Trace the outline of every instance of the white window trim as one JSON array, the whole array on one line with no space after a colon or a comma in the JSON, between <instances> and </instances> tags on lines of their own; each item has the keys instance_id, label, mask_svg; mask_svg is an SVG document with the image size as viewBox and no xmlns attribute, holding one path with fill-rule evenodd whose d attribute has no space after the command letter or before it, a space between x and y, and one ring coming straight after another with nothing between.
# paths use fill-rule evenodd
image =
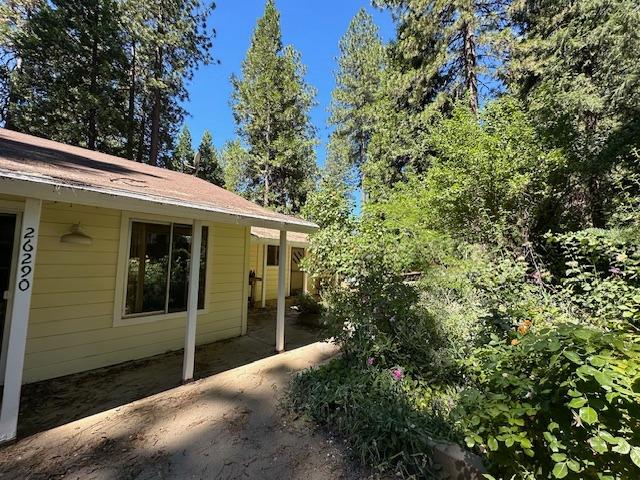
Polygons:
<instances>
[{"instance_id":1,"label":"white window trim","mask_svg":"<svg viewBox=\"0 0 640 480\"><path fill-rule=\"evenodd\" d=\"M162 312L154 313L150 312L126 315L124 314L127 283L127 264L129 255L131 238L131 226L134 221L149 223L193 225L193 220L184 218L145 214L123 211L121 218L120 234L117 269L116 274L116 283L114 307L113 327L134 325L176 319L187 319L187 311L166 313ZM205 277L204 300L204 309L198 309L198 315L208 313L208 286L206 278L209 274L211 266L211 248L212 226L205 222L202 226L208 228L207 249L207 259Z\"/></svg>"}]
</instances>

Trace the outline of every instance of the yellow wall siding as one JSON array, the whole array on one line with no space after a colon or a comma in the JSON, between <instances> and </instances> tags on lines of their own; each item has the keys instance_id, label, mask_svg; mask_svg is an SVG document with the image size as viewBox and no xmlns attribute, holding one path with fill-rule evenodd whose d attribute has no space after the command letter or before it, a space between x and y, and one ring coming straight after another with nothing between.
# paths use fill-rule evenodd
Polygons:
<instances>
[{"instance_id":1,"label":"yellow wall siding","mask_svg":"<svg viewBox=\"0 0 640 480\"><path fill-rule=\"evenodd\" d=\"M266 301L273 301L277 299L278 275L279 270L277 266L266 266L266 276L264 276L262 271L263 267L263 260L264 244L252 240L250 250L250 270L255 271L257 277L266 278ZM288 247L287 262L287 277L286 281L290 283L291 257L291 247ZM261 297L262 287L258 282L255 289L254 304L261 302ZM307 288L309 293L313 294L317 293L314 282L308 277Z\"/></svg>"},{"instance_id":2,"label":"yellow wall siding","mask_svg":"<svg viewBox=\"0 0 640 480\"><path fill-rule=\"evenodd\" d=\"M266 276L264 275L263 270L264 265L263 261L264 253L264 245L251 240L250 255L250 270L254 270L256 272L256 276L265 279L266 277L266 301L277 300L278 266L266 266ZM261 302L262 296L262 287L259 281L256 285L254 302Z\"/></svg>"},{"instance_id":3,"label":"yellow wall siding","mask_svg":"<svg viewBox=\"0 0 640 480\"><path fill-rule=\"evenodd\" d=\"M68 374L179 349L183 347L186 313L178 318L154 321L135 325L113 326L113 319L121 219L121 211L75 205L45 202L43 206L25 361L24 382L31 382ZM240 335L242 328L246 227L207 223L209 227L209 244L206 283L207 296L205 312L198 314L197 343L201 344ZM61 244L60 236L68 232L71 224L81 222L84 231L93 238L92 246Z\"/></svg>"}]
</instances>

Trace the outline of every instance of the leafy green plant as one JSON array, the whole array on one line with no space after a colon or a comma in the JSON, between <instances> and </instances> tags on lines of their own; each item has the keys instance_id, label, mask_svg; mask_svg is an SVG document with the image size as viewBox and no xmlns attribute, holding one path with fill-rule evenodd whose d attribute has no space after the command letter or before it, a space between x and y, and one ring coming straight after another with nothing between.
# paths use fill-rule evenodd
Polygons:
<instances>
[{"instance_id":1,"label":"leafy green plant","mask_svg":"<svg viewBox=\"0 0 640 480\"><path fill-rule=\"evenodd\" d=\"M306 314L319 314L324 311L324 307L314 296L307 293L300 293L296 298L296 305L301 313Z\"/></svg>"},{"instance_id":2,"label":"leafy green plant","mask_svg":"<svg viewBox=\"0 0 640 480\"><path fill-rule=\"evenodd\" d=\"M438 468L431 459L432 438L447 437L449 429L445 419L447 406L451 403L449 394L436 391L423 383L411 378L401 367L384 368L379 365L377 358L371 357L369 361L355 363L344 358L336 359L325 365L302 373L294 379L288 398L289 406L296 411L308 415L317 422L334 430L347 440L355 458L381 472L391 472L403 477L435 478L438 474Z\"/></svg>"},{"instance_id":3,"label":"leafy green plant","mask_svg":"<svg viewBox=\"0 0 640 480\"><path fill-rule=\"evenodd\" d=\"M527 478L630 479L640 477L640 340L639 336L618 332L604 332L594 329L567 324L521 335L510 343L498 338L476 352L469 361L475 387L463 391L456 415L457 423L464 431L467 447L479 449L491 462L493 471L509 478L513 473Z\"/></svg>"},{"instance_id":4,"label":"leafy green plant","mask_svg":"<svg viewBox=\"0 0 640 480\"><path fill-rule=\"evenodd\" d=\"M640 327L640 243L633 230L609 230L589 229L581 231L558 235L547 235L547 243L555 260L554 271L562 286L576 304L591 314L608 322L616 323L618 327L627 327L623 323L630 323Z\"/></svg>"}]
</instances>

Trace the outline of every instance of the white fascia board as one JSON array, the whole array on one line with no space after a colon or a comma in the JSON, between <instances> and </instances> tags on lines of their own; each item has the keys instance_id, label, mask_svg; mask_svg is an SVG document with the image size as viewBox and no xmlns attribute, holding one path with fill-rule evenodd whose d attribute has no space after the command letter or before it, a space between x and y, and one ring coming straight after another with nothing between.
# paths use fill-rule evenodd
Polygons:
<instances>
[{"instance_id":1,"label":"white fascia board","mask_svg":"<svg viewBox=\"0 0 640 480\"><path fill-rule=\"evenodd\" d=\"M306 233L314 232L318 227L314 224L303 220L292 222L275 220L258 214L242 214L221 208L212 208L171 199L149 196L118 190L99 189L94 187L82 185L68 185L49 178L40 178L22 175L14 172L0 171L0 193L25 197L39 198L43 200L70 203L150 214L175 216L184 218L247 226L253 226Z\"/></svg>"}]
</instances>

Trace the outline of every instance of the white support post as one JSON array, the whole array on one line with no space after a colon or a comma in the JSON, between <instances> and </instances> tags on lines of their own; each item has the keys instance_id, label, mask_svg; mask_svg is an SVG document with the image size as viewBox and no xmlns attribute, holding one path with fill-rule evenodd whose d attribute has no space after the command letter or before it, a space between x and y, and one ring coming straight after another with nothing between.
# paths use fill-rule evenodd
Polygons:
<instances>
[{"instance_id":1,"label":"white support post","mask_svg":"<svg viewBox=\"0 0 640 480\"><path fill-rule=\"evenodd\" d=\"M303 294L307 295L309 293L308 284L308 275L306 271L303 271ZM304 251L304 256L306 256L307 252L306 248Z\"/></svg>"},{"instance_id":2,"label":"white support post","mask_svg":"<svg viewBox=\"0 0 640 480\"><path fill-rule=\"evenodd\" d=\"M287 254L286 252L287 264L286 273L285 296L288 297L291 295L291 281L292 259L292 251L290 247L287 247Z\"/></svg>"},{"instance_id":3,"label":"white support post","mask_svg":"<svg viewBox=\"0 0 640 480\"><path fill-rule=\"evenodd\" d=\"M195 352L199 284L200 258L202 235L202 221L193 220L193 227L191 249L191 255L189 271L188 296L187 319L185 333L185 340L182 381L186 383L192 380L194 374Z\"/></svg>"},{"instance_id":4,"label":"white support post","mask_svg":"<svg viewBox=\"0 0 640 480\"><path fill-rule=\"evenodd\" d=\"M267 274L267 264L268 246L266 243L263 247L263 258L262 271L261 294L261 307L262 309L266 308L266 296Z\"/></svg>"},{"instance_id":5,"label":"white support post","mask_svg":"<svg viewBox=\"0 0 640 480\"><path fill-rule=\"evenodd\" d=\"M276 338L276 351L280 352L284 351L285 344L284 335L284 330L285 310L286 306L285 301L286 273L287 239L287 232L281 229L280 234L279 255L278 286L277 309Z\"/></svg>"},{"instance_id":6,"label":"white support post","mask_svg":"<svg viewBox=\"0 0 640 480\"><path fill-rule=\"evenodd\" d=\"M249 300L250 296L252 304L251 307L252 309L254 300L253 296L254 292L249 282L250 274L249 276L250 268L250 250L251 246L250 242L251 236L250 231L250 227L245 227L244 260L245 258L243 276L244 279L242 295L244 300L242 306L242 313L241 334L246 336L248 324L248 318Z\"/></svg>"},{"instance_id":7,"label":"white support post","mask_svg":"<svg viewBox=\"0 0 640 480\"><path fill-rule=\"evenodd\" d=\"M10 441L16 438L22 380L28 325L32 290L33 284L42 201L38 199L26 198L22 219L18 258L17 273L13 290L13 306L11 314L6 364L4 375L4 387L0 417L0 443Z\"/></svg>"}]
</instances>

